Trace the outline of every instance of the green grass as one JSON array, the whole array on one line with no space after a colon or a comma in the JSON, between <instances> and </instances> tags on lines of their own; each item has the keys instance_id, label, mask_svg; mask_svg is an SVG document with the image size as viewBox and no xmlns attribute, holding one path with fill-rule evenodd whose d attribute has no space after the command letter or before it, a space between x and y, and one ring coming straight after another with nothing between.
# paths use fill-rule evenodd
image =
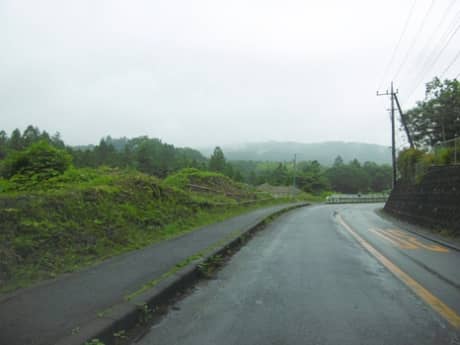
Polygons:
<instances>
[{"instance_id":1,"label":"green grass","mask_svg":"<svg viewBox=\"0 0 460 345\"><path fill-rule=\"evenodd\" d=\"M204 225L220 221L257 208L287 201L279 200L257 201L257 195L247 187L241 187L240 201L250 200L256 202L243 206L233 197L220 193L203 195L178 188L160 180L137 172L104 168L106 169L73 169L60 176L48 180L38 185L35 184L24 190L24 186L15 186L11 183L0 194L0 292L5 293L68 272L76 271L99 262L112 256L141 248L153 243L182 235ZM239 186L221 175L211 173L206 181L207 174L200 174L201 182L221 186L237 191Z\"/></svg>"}]
</instances>

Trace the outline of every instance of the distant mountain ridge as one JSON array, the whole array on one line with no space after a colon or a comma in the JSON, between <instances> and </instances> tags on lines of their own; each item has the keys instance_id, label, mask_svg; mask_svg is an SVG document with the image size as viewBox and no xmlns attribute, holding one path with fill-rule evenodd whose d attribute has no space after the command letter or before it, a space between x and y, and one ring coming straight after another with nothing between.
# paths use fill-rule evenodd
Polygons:
<instances>
[{"instance_id":1,"label":"distant mountain ridge","mask_svg":"<svg viewBox=\"0 0 460 345\"><path fill-rule=\"evenodd\" d=\"M381 145L364 143L335 141L333 142L309 143L289 142L280 142L271 141L267 142L247 143L239 145L229 145L221 147L225 155L228 160L278 161L292 161L295 153L299 162L300 161L316 160L323 165L329 166L333 164L335 158L340 155L345 163L356 158L361 162L369 161L381 164L391 164L391 151L389 147ZM199 149L205 156L209 156L212 152L213 148Z\"/></svg>"}]
</instances>

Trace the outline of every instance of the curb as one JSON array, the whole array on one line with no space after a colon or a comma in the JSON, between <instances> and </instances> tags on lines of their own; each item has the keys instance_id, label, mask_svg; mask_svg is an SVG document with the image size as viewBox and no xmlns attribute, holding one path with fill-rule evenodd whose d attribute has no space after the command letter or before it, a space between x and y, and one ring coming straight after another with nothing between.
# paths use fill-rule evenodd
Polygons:
<instances>
[{"instance_id":1,"label":"curb","mask_svg":"<svg viewBox=\"0 0 460 345\"><path fill-rule=\"evenodd\" d=\"M442 245L446 247L460 252L460 247L456 245L451 243L426 234L418 231L407 228L404 229L404 230L411 233L419 236L425 239L436 243ZM399 218L398 216L393 213L382 208L381 212L396 219L396 220L406 222L411 225L418 225L409 222L403 218Z\"/></svg>"},{"instance_id":2,"label":"curb","mask_svg":"<svg viewBox=\"0 0 460 345\"><path fill-rule=\"evenodd\" d=\"M194 285L204 277L200 270L200 265L212 262L214 257L225 256L231 256L239 250L248 240L251 236L265 227L269 221L291 210L310 205L309 203L300 203L282 209L267 216L255 224L246 229L234 238L229 240L203 257L190 263L182 269L161 281L153 287L131 300L110 307L108 312L101 317L95 318L76 330L71 334L60 339L54 345L89 345L91 340L97 339L104 345L116 345L121 340L115 336L116 332L127 332L140 324L145 319L149 320L161 311L162 307L169 304L182 293Z\"/></svg>"}]
</instances>

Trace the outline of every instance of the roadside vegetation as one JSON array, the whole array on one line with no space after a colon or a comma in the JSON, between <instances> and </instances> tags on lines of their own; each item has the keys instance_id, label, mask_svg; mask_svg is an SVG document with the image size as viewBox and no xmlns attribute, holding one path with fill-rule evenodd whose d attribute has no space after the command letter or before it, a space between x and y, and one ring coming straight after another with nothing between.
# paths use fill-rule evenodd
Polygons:
<instances>
[{"instance_id":1,"label":"roadside vegetation","mask_svg":"<svg viewBox=\"0 0 460 345\"><path fill-rule=\"evenodd\" d=\"M68 272L75 271L115 255L144 247L150 244L177 236L202 226L260 207L293 200L275 196L257 188L257 184L291 187L295 172L297 191L295 200L321 201L332 189L345 192L387 189L389 183L386 179L388 167L354 161L345 164L339 157L331 168L325 168L315 161L298 163L295 171L292 163L255 162L228 162L218 146L209 160L194 149L176 147L151 138L117 139L105 138L97 145L83 148L67 147L58 133L52 136L30 125L23 133L16 129L9 135L0 130L0 292L6 292Z\"/></svg>"},{"instance_id":2,"label":"roadside vegetation","mask_svg":"<svg viewBox=\"0 0 460 345\"><path fill-rule=\"evenodd\" d=\"M418 102L416 106L408 111L405 116L409 131L416 147L403 150L399 153L397 163L401 181L410 184L419 183L430 167L434 165L440 166L453 164L457 158L460 163L460 83L457 79L440 81L437 77L430 82L426 84L425 98Z\"/></svg>"},{"instance_id":3,"label":"roadside vegetation","mask_svg":"<svg viewBox=\"0 0 460 345\"><path fill-rule=\"evenodd\" d=\"M238 189L238 185L222 175L205 173L201 177L199 171L190 170L178 172L181 178L190 174L194 177L198 175L204 188L209 188L222 178L221 187L234 192L240 191L239 195L221 194L208 190L204 192L190 190L188 186L181 188L174 185L175 175L166 181L132 170L121 170L113 168L70 168L62 174L37 183L31 183L26 188L15 180L2 185L8 190L0 194L0 269L2 281L0 291L6 291L28 285L32 282L76 270L117 254L144 247L158 241L178 236L200 226L222 220L257 207L285 201L273 199L249 189Z\"/></svg>"}]
</instances>

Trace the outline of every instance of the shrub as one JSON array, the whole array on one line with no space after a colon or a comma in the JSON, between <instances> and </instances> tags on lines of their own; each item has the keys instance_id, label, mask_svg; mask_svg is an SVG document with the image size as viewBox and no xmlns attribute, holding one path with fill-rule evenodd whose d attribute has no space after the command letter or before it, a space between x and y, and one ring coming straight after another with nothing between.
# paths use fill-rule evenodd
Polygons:
<instances>
[{"instance_id":1,"label":"shrub","mask_svg":"<svg viewBox=\"0 0 460 345\"><path fill-rule=\"evenodd\" d=\"M411 148L401 151L398 157L397 165L401 178L401 180L407 183L419 183L428 170L433 165L447 165L452 164L454 155L454 149L452 148L443 147L436 150L432 154L421 150Z\"/></svg>"},{"instance_id":2,"label":"shrub","mask_svg":"<svg viewBox=\"0 0 460 345\"><path fill-rule=\"evenodd\" d=\"M26 149L22 151L17 151L12 153L4 160L1 172L2 176L8 179L15 177L18 179L33 179L38 181L47 179L62 174L71 166L72 158L70 154L63 150L55 148L45 141L40 141L30 146Z\"/></svg>"},{"instance_id":3,"label":"shrub","mask_svg":"<svg viewBox=\"0 0 460 345\"><path fill-rule=\"evenodd\" d=\"M397 165L399 172L401 176L401 180L412 183L415 182L417 176L424 173L421 168L420 164L425 156L425 152L414 148L410 148L402 151L400 153L397 160Z\"/></svg>"},{"instance_id":4,"label":"shrub","mask_svg":"<svg viewBox=\"0 0 460 345\"><path fill-rule=\"evenodd\" d=\"M435 151L435 163L438 165L447 165L452 163L453 162L454 152L454 148L444 147L440 148Z\"/></svg>"}]
</instances>

